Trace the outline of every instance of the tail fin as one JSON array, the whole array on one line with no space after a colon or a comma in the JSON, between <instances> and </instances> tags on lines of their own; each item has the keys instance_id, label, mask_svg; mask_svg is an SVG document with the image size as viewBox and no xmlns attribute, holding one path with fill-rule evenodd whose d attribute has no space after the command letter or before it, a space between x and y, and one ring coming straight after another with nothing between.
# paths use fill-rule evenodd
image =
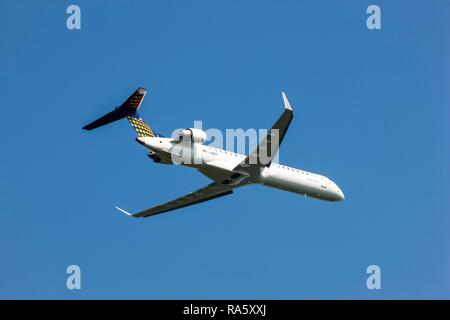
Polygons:
<instances>
[{"instance_id":1,"label":"tail fin","mask_svg":"<svg viewBox=\"0 0 450 320\"><path fill-rule=\"evenodd\" d=\"M120 106L114 110L87 125L82 128L88 130L92 130L105 125L116 121L122 119L126 117L130 123L136 131L139 137L154 137L159 135L154 132L148 124L146 124L138 113L138 111L147 93L146 89L141 87L137 90Z\"/></svg>"},{"instance_id":2,"label":"tail fin","mask_svg":"<svg viewBox=\"0 0 450 320\"><path fill-rule=\"evenodd\" d=\"M134 128L138 135L138 137L159 137L159 135L153 131L149 125L143 120L137 112L135 114L128 116L127 117L127 118L129 122Z\"/></svg>"}]
</instances>

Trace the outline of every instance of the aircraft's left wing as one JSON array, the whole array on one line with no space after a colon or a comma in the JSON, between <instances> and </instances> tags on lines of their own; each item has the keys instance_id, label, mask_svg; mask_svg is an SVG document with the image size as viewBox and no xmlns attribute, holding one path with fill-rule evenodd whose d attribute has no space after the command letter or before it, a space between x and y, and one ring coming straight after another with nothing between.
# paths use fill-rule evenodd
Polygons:
<instances>
[{"instance_id":1,"label":"aircraft's left wing","mask_svg":"<svg viewBox=\"0 0 450 320\"><path fill-rule=\"evenodd\" d=\"M239 187L236 185L222 184L220 183L214 182L196 191L184 196L168 202L164 204L159 205L147 210L134 214L129 213L121 208L116 207L117 209L126 214L135 217L146 217L163 213L177 209L189 206L203 202L221 197L227 195L232 194L234 188Z\"/></svg>"}]
</instances>

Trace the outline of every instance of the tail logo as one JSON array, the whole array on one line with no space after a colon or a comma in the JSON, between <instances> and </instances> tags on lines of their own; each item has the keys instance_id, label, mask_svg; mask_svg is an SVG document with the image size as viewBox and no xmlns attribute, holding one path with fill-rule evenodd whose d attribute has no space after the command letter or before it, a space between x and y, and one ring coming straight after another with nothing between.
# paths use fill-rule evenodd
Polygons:
<instances>
[{"instance_id":1,"label":"tail logo","mask_svg":"<svg viewBox=\"0 0 450 320\"><path fill-rule=\"evenodd\" d=\"M128 116L127 118L129 122L134 128L136 131L138 135L138 137L156 137L156 135L152 129L146 124L140 116L136 113L136 116L132 115L133 116Z\"/></svg>"}]
</instances>

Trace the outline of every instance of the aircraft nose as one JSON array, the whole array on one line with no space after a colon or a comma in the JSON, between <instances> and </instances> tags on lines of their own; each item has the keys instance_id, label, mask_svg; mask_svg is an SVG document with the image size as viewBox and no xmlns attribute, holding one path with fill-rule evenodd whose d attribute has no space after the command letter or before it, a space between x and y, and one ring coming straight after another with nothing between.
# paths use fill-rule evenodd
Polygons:
<instances>
[{"instance_id":1,"label":"aircraft nose","mask_svg":"<svg viewBox=\"0 0 450 320\"><path fill-rule=\"evenodd\" d=\"M338 193L339 200L345 200L345 196L341 189L340 188L336 188L338 189L337 193Z\"/></svg>"}]
</instances>

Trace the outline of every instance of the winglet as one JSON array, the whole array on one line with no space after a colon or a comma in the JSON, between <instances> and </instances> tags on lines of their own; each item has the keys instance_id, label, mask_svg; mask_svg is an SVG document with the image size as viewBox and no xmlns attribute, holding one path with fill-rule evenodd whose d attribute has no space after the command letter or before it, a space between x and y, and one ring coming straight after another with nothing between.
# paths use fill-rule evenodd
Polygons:
<instances>
[{"instance_id":1,"label":"winglet","mask_svg":"<svg viewBox=\"0 0 450 320\"><path fill-rule=\"evenodd\" d=\"M132 214L116 206L115 207L116 209L125 214L128 216L134 216Z\"/></svg>"},{"instance_id":2,"label":"winglet","mask_svg":"<svg viewBox=\"0 0 450 320\"><path fill-rule=\"evenodd\" d=\"M282 95L284 103L285 109L292 111L293 111L293 110L289 102L285 93L283 92L282 91Z\"/></svg>"}]
</instances>

